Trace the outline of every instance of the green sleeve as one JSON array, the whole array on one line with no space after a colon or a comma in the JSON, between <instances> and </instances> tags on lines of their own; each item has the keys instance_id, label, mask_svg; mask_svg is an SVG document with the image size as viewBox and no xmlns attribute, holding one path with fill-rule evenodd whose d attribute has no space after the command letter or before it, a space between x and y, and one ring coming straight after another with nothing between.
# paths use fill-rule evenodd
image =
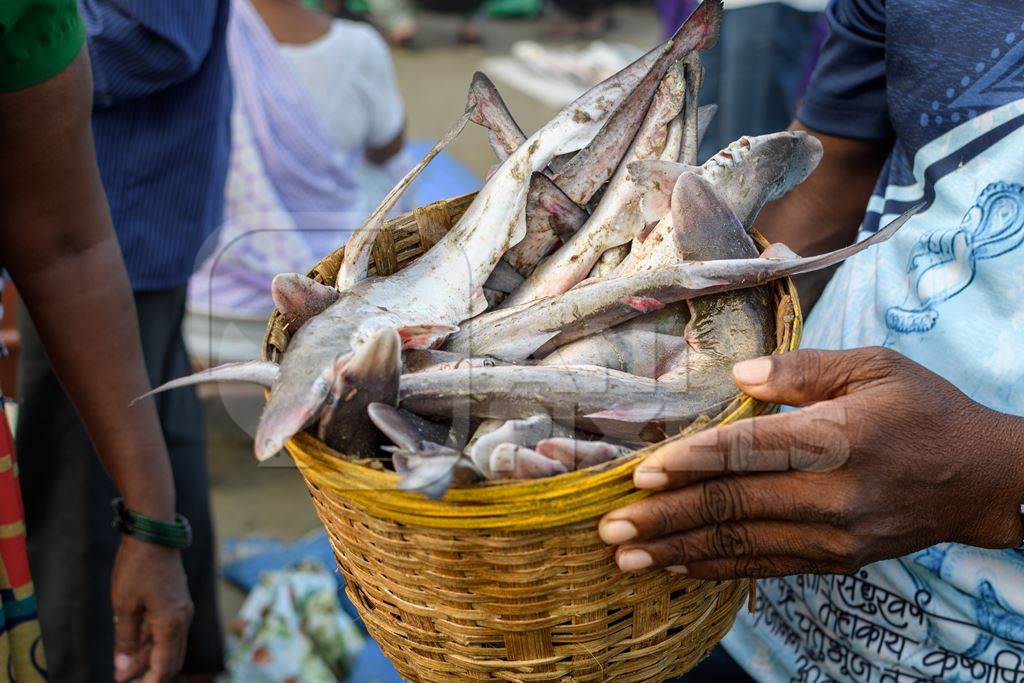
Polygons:
<instances>
[{"instance_id":1,"label":"green sleeve","mask_svg":"<svg viewBox=\"0 0 1024 683\"><path fill-rule=\"evenodd\" d=\"M33 86L54 76L68 66L81 49L85 39L85 32L75 0L0 0L0 92L8 92Z\"/></svg>"}]
</instances>

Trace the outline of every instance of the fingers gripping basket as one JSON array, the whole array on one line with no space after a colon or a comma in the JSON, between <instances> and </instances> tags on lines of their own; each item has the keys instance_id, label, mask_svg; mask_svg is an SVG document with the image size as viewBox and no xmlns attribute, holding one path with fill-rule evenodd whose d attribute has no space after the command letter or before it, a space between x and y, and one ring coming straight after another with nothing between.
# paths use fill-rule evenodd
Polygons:
<instances>
[{"instance_id":1,"label":"fingers gripping basket","mask_svg":"<svg viewBox=\"0 0 1024 683\"><path fill-rule=\"evenodd\" d=\"M303 474L346 581L346 590L370 632L404 678L415 681L490 680L529 681L659 681L687 672L726 634L749 591L746 581L705 582L658 570L628 576L615 567L613 552L595 533L600 515L646 495L632 487L632 473L644 453L624 462L539 480L498 482L451 489L440 502L396 489L398 476L373 462L344 460L307 433L300 433L285 446ZM389 222L375 242L370 273L391 274L427 250L459 218L473 197L469 195L431 204ZM797 347L802 327L795 287L787 280L773 284L779 354ZM725 411L690 427L687 432L774 410L773 406L739 395ZM266 359L279 360L290 334L276 313L269 321L263 351ZM315 266L310 276L332 285L344 251L340 249Z\"/></svg>"}]
</instances>

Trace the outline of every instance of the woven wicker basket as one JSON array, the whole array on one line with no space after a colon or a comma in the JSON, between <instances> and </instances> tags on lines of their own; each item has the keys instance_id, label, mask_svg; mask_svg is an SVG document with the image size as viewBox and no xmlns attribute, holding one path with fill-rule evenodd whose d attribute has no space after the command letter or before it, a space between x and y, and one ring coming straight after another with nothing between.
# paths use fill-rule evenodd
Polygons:
<instances>
[{"instance_id":1,"label":"woven wicker basket","mask_svg":"<svg viewBox=\"0 0 1024 683\"><path fill-rule=\"evenodd\" d=\"M346 460L306 433L300 433L285 446L303 474L346 581L346 590L370 632L404 678L414 681L497 680L520 681L660 681L685 673L698 663L727 632L748 595L747 582L705 582L658 570L626 575L616 568L613 551L595 533L601 514L646 496L632 487L632 474L643 453L629 460L540 480L487 483L451 489L440 502L396 489L398 477L375 462ZM389 222L374 245L371 272L391 274L432 246L468 207L472 194L431 204ZM801 318L794 285L788 280L773 284L777 312L777 354L797 347L801 330ZM725 411L690 427L686 432L770 411L775 407L739 395ZM275 314L269 321L263 349L264 358L278 361L290 338L282 319ZM344 251L340 249L313 268L311 277L331 285Z\"/></svg>"}]
</instances>

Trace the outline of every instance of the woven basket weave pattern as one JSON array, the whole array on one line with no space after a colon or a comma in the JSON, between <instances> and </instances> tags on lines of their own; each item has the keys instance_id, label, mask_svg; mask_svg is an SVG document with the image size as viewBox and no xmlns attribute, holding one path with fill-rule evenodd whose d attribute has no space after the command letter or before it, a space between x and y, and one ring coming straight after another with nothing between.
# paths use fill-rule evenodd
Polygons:
<instances>
[{"instance_id":1,"label":"woven basket weave pattern","mask_svg":"<svg viewBox=\"0 0 1024 683\"><path fill-rule=\"evenodd\" d=\"M614 564L614 551L595 534L600 515L647 495L632 487L632 473L645 452L630 460L541 480L487 483L451 489L441 502L397 490L398 476L372 461L344 459L304 432L285 446L303 474L346 580L346 590L376 641L404 678L414 681L506 680L515 681L660 681L688 672L725 635L748 595L747 582L705 582L662 571L624 574ZM378 237L372 253L371 273L390 275L428 249L452 226L473 198L469 195L431 204L389 222ZM788 280L771 285L777 310L777 353L797 348L802 322L794 286ZM674 439L700 429L773 410L771 406L741 395L719 415L697 422ZM279 361L290 334L277 314L269 320L263 357ZM310 276L331 285L344 251L340 249L317 264Z\"/></svg>"}]
</instances>

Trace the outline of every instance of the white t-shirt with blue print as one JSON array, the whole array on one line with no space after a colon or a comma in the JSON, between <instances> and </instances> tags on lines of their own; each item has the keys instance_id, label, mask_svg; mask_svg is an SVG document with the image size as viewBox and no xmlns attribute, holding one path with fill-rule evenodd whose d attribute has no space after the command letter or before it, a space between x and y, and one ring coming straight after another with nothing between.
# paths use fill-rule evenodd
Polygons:
<instances>
[{"instance_id":1,"label":"white t-shirt with blue print","mask_svg":"<svg viewBox=\"0 0 1024 683\"><path fill-rule=\"evenodd\" d=\"M856 256L839 269L808 321L802 346L831 349L885 345L939 373L975 400L1000 411L1024 416L1024 3L1019 0L835 0L828 10L832 31L799 117L811 129L854 138L896 140L868 208L861 238L920 200L928 203L890 242ZM741 614L724 644L731 655L758 681L868 681L882 683L1024 681L1024 552L945 544L841 576L800 576L759 582L756 614Z\"/></svg>"}]
</instances>

